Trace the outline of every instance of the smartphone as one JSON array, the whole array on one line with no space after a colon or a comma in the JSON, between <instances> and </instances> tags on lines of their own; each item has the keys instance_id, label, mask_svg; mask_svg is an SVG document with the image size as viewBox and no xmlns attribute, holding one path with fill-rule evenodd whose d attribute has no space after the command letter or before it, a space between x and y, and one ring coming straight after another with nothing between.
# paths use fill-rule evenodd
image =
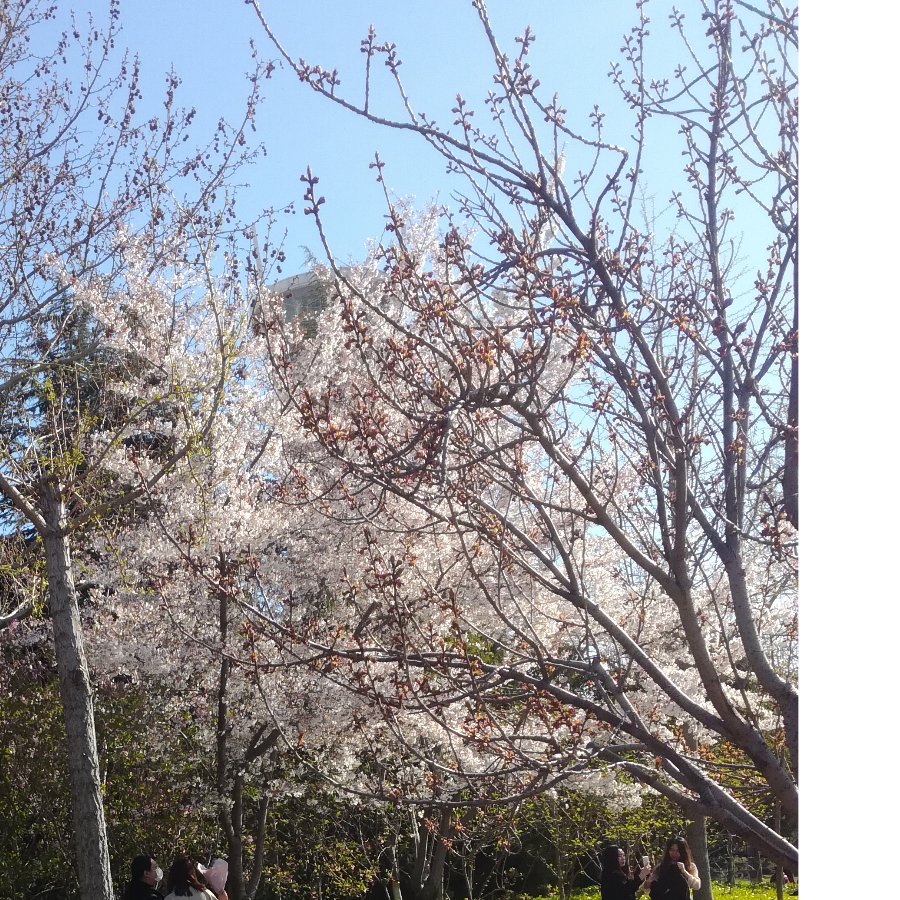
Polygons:
<instances>
[{"instance_id":1,"label":"smartphone","mask_svg":"<svg viewBox=\"0 0 900 900\"><path fill-rule=\"evenodd\" d=\"M645 855L641 857L642 861L642 867L647 867L650 863L650 861L649 856Z\"/></svg>"}]
</instances>

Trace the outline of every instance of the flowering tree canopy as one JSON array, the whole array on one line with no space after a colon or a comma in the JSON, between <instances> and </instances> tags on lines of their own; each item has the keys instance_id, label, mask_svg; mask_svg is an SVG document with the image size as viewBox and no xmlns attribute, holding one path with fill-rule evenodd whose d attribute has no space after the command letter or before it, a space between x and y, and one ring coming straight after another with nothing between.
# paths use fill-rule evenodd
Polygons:
<instances>
[{"instance_id":1,"label":"flowering tree canopy","mask_svg":"<svg viewBox=\"0 0 900 900\"><path fill-rule=\"evenodd\" d=\"M797 485L797 189L796 16L777 3L703 2L696 23L675 11L669 21L686 59L670 79L650 76L645 3L611 80L635 117L632 151L606 136L599 106L584 133L572 126L556 95L548 99L526 61L534 35L526 30L513 59L500 48L482 1L475 1L496 69L486 122L459 96L449 129L416 110L400 78L397 49L370 34L363 42L366 78L358 99L344 93L337 73L291 54L269 33L302 85L373 123L414 133L442 156L461 183L459 209L416 212L386 195L391 240L375 247L366 268L350 274L332 262L341 334L319 327L321 378L289 354L272 355L278 394L304 436L283 446L297 461L282 500L313 497L324 511L369 522L342 597L356 617L302 647L276 621L264 625L284 656L309 663L311 646L331 655L331 672L380 707L383 721L426 777L405 782L409 797L446 807L541 789L571 775L599 788L613 771L657 789L697 815L710 815L784 865L797 866L797 848L736 798L715 759L716 745L735 747L788 816L797 811L796 565ZM655 219L646 212L641 165L652 141L680 139L686 179ZM387 119L370 106L371 62L382 56L409 117ZM308 173L306 199L328 249L316 177ZM323 476L314 484L299 461L309 459L308 436L320 447ZM753 228L756 261L742 259L740 221ZM278 608L291 609L292 596L282 593Z\"/></svg>"},{"instance_id":2,"label":"flowering tree canopy","mask_svg":"<svg viewBox=\"0 0 900 900\"><path fill-rule=\"evenodd\" d=\"M634 115L633 146L608 138L599 106L581 132L532 75L527 59L535 35L526 30L514 59L503 53L481 0L475 2L496 71L485 125L460 96L448 129L415 110L400 77L397 50L370 32L362 45L366 79L359 100L341 93L336 73L279 52L304 86L358 115L425 140L461 184L458 209L415 208L386 196L389 235L359 268L341 268L330 255L316 177L308 171L306 200L323 237L332 300L306 335L242 260L227 180L244 155L243 130L221 129L211 155L177 156L177 138L190 121L169 100L164 117L135 126L136 82L128 73L90 80L117 27L82 44L88 80L83 107L63 81L34 96L18 73L28 54L7 60L4 97L41 124L3 142L10 175L0 214L8 277L0 291L1 491L7 524L42 547L67 720L82 890L90 897L111 897L89 686L74 585L79 577L108 595L90 641L93 665L107 675L128 669L176 685L193 709L214 706L196 728L217 754L214 798L233 859L231 894L252 896L259 883L260 852L243 871L245 784L258 787L254 827L260 851L269 796L292 791L286 759L352 796L426 808L439 840L421 840L414 879L425 894L436 889L454 809L517 801L565 782L627 808L654 788L695 816L711 816L780 863L796 869L797 849L764 814L740 801L739 776L767 792L790 819L797 811L797 196L796 17L773 0L760 9L732 0L704 4L696 22L674 12L669 23L687 61L668 79L650 76L645 5L611 76L614 90ZM654 214L641 168L654 140L681 141L685 180ZM391 121L370 107L371 62L382 56L409 118ZM13 578L4 623L28 614L39 572ZM77 127L81 108L99 112L105 135L96 143ZM22 1L22 22L37 28L39 6Z\"/></svg>"}]
</instances>

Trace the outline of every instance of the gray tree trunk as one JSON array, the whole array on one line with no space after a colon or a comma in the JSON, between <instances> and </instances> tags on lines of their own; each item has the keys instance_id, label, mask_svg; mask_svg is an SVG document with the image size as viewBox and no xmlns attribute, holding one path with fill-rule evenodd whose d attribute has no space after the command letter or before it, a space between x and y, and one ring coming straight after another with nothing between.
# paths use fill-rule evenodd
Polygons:
<instances>
[{"instance_id":1,"label":"gray tree trunk","mask_svg":"<svg viewBox=\"0 0 900 900\"><path fill-rule=\"evenodd\" d=\"M709 862L705 817L700 817L687 823L685 837L694 857L701 883L701 888L693 892L693 900L713 900L711 885L711 874Z\"/></svg>"},{"instance_id":2,"label":"gray tree trunk","mask_svg":"<svg viewBox=\"0 0 900 900\"><path fill-rule=\"evenodd\" d=\"M68 754L77 866L81 897L85 900L114 900L94 718L92 694L72 571L70 549L65 533L66 511L59 489L54 483L44 483L40 489L39 506L47 525L47 532L43 539L49 589L49 603L53 628Z\"/></svg>"},{"instance_id":3,"label":"gray tree trunk","mask_svg":"<svg viewBox=\"0 0 900 900\"><path fill-rule=\"evenodd\" d=\"M229 869L228 873L227 890L230 900L245 900L246 895L245 886L243 860L243 779L239 774L234 777L232 788L231 809L223 808L221 812L221 819L228 819L230 827L225 828L227 840Z\"/></svg>"},{"instance_id":4,"label":"gray tree trunk","mask_svg":"<svg viewBox=\"0 0 900 900\"><path fill-rule=\"evenodd\" d=\"M776 895L777 900L783 900L784 880L784 870L783 866L779 864L776 868L775 873ZM774 829L781 834L781 802L776 798L774 806Z\"/></svg>"},{"instance_id":5,"label":"gray tree trunk","mask_svg":"<svg viewBox=\"0 0 900 900\"><path fill-rule=\"evenodd\" d=\"M695 900L712 900L711 877L706 828L706 817L701 816L688 822L686 829L686 839L694 858L701 884L700 889L692 893ZM693 754L698 750L698 739L692 728L686 728L685 733L685 741L688 748Z\"/></svg>"},{"instance_id":6,"label":"gray tree trunk","mask_svg":"<svg viewBox=\"0 0 900 900\"><path fill-rule=\"evenodd\" d=\"M749 869L749 879L752 884L759 884L762 880L762 862L759 850L752 846L748 846L747 851L747 858Z\"/></svg>"},{"instance_id":7,"label":"gray tree trunk","mask_svg":"<svg viewBox=\"0 0 900 900\"><path fill-rule=\"evenodd\" d=\"M232 782L231 809L220 807L220 821L226 834L229 868L226 890L230 900L254 900L262 875L266 826L269 803L268 795L264 794L257 805L255 812L254 833L255 843L249 879L246 872L243 843L245 826L245 810L243 800L243 790L245 779L237 773Z\"/></svg>"},{"instance_id":8,"label":"gray tree trunk","mask_svg":"<svg viewBox=\"0 0 900 900\"><path fill-rule=\"evenodd\" d=\"M437 897L443 896L443 884L444 868L447 856L447 846L444 841L449 840L452 817L452 809L446 808L441 811L441 820L438 834L432 842L432 849L428 875L420 895L423 900L432 900Z\"/></svg>"},{"instance_id":9,"label":"gray tree trunk","mask_svg":"<svg viewBox=\"0 0 900 900\"><path fill-rule=\"evenodd\" d=\"M420 895L424 887L427 869L428 853L430 845L430 835L426 826L423 823L418 826L418 837L416 843L416 855L411 877L411 881L417 895Z\"/></svg>"},{"instance_id":10,"label":"gray tree trunk","mask_svg":"<svg viewBox=\"0 0 900 900\"><path fill-rule=\"evenodd\" d=\"M255 845L251 865L250 879L246 878L244 851L245 808L243 792L245 781L241 766L232 772L229 768L229 744L231 729L228 721L229 709L229 678L232 664L224 654L220 664L217 704L217 785L224 802L219 808L219 819L227 841L229 869L226 890L230 900L253 900L260 884L264 859L265 835L269 803L267 785L256 807L255 832ZM248 766L256 759L268 753L274 747L280 731L259 726L244 752L244 764ZM228 594L221 590L219 597L220 638L224 649L228 640ZM224 552L220 552L219 565L223 578L227 575L228 567ZM223 799L230 789L230 804Z\"/></svg>"}]
</instances>

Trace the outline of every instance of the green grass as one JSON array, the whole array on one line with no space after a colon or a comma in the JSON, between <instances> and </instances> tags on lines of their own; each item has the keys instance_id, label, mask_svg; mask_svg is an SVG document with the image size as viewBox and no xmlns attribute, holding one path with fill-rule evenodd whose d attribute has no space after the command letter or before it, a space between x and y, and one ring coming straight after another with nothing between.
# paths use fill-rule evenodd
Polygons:
<instances>
[{"instance_id":1,"label":"green grass","mask_svg":"<svg viewBox=\"0 0 900 900\"><path fill-rule=\"evenodd\" d=\"M732 889L725 884L713 881L713 900L776 900L777 895L775 886L766 881L759 885L752 885L748 882L738 881ZM785 886L783 896L788 900L798 897L798 885L794 883Z\"/></svg>"},{"instance_id":2,"label":"green grass","mask_svg":"<svg viewBox=\"0 0 900 900\"><path fill-rule=\"evenodd\" d=\"M723 883L713 881L713 900L776 900L777 896L775 886L766 881L759 885L753 885L745 881L738 881L733 888ZM590 888L571 895L567 900L600 900L599 888ZM783 894L784 900L793 900L798 897L798 884L786 885ZM559 900L555 894L550 897L544 898L532 898L532 900Z\"/></svg>"}]
</instances>

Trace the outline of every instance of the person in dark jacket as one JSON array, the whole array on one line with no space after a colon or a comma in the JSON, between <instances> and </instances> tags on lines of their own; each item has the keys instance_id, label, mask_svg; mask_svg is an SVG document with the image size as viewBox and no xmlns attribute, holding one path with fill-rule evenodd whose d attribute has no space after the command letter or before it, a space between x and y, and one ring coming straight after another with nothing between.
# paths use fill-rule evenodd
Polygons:
<instances>
[{"instance_id":1,"label":"person in dark jacket","mask_svg":"<svg viewBox=\"0 0 900 900\"><path fill-rule=\"evenodd\" d=\"M163 900L163 895L156 889L156 885L162 880L163 874L162 870L151 856L142 855L134 858L131 867L132 880L127 886L122 896L122 900Z\"/></svg>"},{"instance_id":2,"label":"person in dark jacket","mask_svg":"<svg viewBox=\"0 0 900 900\"><path fill-rule=\"evenodd\" d=\"M637 891L641 886L644 878L650 871L649 865L636 876L632 878L630 869L627 864L626 853L620 848L614 845L605 848L601 855L601 862L602 868L600 886L602 900L634 900Z\"/></svg>"}]
</instances>

